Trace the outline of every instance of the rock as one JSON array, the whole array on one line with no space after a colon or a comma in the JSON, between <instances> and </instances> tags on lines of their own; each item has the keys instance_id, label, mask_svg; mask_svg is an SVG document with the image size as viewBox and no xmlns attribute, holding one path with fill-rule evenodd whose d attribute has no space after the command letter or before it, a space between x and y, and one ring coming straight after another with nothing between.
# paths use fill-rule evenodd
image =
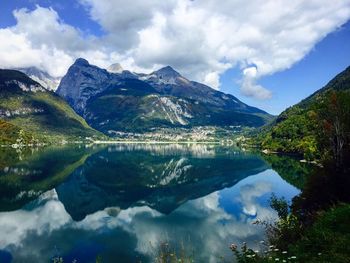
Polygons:
<instances>
[{"instance_id":1,"label":"rock","mask_svg":"<svg viewBox=\"0 0 350 263\"><path fill-rule=\"evenodd\" d=\"M122 66L118 63L113 63L115 64L110 65L107 69L108 72L113 73L122 73L123 71L123 70Z\"/></svg>"},{"instance_id":2,"label":"rock","mask_svg":"<svg viewBox=\"0 0 350 263\"><path fill-rule=\"evenodd\" d=\"M270 116L266 112L247 105L240 101L232 95L217 91L203 84L188 80L170 66L164 67L149 74L135 73L122 69L118 63L112 65L106 70L90 64L87 60L80 58L69 68L67 73L62 79L57 91L60 96L64 98L77 113L85 118L89 125L106 134L111 130L132 131L136 129L141 130L160 127L170 127L214 125L219 126L241 125L254 127L264 125Z\"/></svg>"}]
</instances>

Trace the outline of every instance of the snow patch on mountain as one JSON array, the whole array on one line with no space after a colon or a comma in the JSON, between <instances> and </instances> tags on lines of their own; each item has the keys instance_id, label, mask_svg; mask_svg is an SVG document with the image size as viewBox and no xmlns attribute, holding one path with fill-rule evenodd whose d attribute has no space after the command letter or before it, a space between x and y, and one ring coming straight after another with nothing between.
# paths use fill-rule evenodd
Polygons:
<instances>
[{"instance_id":1,"label":"snow patch on mountain","mask_svg":"<svg viewBox=\"0 0 350 263\"><path fill-rule=\"evenodd\" d=\"M45 90L42 86L38 85L29 85L25 83L15 80L10 80L12 81L7 81L6 80L5 85L9 86L13 85L17 85L22 91L29 92L37 92L39 91L44 92Z\"/></svg>"},{"instance_id":2,"label":"snow patch on mountain","mask_svg":"<svg viewBox=\"0 0 350 263\"><path fill-rule=\"evenodd\" d=\"M35 67L30 67L28 68L18 68L17 70L22 72L24 73L32 79L37 82L46 89L49 90L55 91L59 85L60 83L61 78L53 77L46 72L43 71Z\"/></svg>"},{"instance_id":3,"label":"snow patch on mountain","mask_svg":"<svg viewBox=\"0 0 350 263\"><path fill-rule=\"evenodd\" d=\"M40 113L44 112L44 110L40 108L20 107L22 108L19 108L14 110L4 109L0 109L0 118L9 118L11 117L24 115L36 113Z\"/></svg>"}]
</instances>

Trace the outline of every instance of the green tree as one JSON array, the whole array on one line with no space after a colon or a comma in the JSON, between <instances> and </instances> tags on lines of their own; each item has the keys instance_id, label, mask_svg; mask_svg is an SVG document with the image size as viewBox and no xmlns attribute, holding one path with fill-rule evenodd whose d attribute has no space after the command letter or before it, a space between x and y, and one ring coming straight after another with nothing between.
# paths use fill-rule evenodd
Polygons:
<instances>
[{"instance_id":1,"label":"green tree","mask_svg":"<svg viewBox=\"0 0 350 263\"><path fill-rule=\"evenodd\" d=\"M349 157L350 131L350 94L347 92L333 92L328 93L321 103L315 105L315 112L314 116L316 121L316 136L319 151L323 153L324 161L333 163L337 171L345 168L350 165L346 161Z\"/></svg>"}]
</instances>

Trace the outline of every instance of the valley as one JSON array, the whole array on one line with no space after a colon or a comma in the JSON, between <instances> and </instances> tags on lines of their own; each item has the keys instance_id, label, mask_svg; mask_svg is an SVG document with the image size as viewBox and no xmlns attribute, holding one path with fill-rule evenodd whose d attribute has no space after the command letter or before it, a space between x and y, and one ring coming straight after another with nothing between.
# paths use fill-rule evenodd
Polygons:
<instances>
[{"instance_id":1,"label":"valley","mask_svg":"<svg viewBox=\"0 0 350 263\"><path fill-rule=\"evenodd\" d=\"M82 59L76 59L54 92L42 78L48 77L40 71L20 69L39 76L32 79L22 72L15 70L0 70L0 212L0 217L5 221L24 210L30 220L42 213L56 213L64 219L50 235L38 234L41 240L55 240L65 252L71 250L84 231L83 240L92 239L94 248L102 244L101 254L109 261L120 255L128 262L134 258L134 240L150 239L136 226L145 224L155 232L157 246L162 246L163 235L156 231L171 232L170 250L182 236L184 227L199 244L207 245L220 230L225 235L224 246L219 245L217 252L223 257L254 257L257 263L269 262L269 258L287 258L286 253L292 253L303 260L314 259L313 254L303 252L310 242L323 246L325 242L329 243L333 236L332 222L336 222L335 256L340 263L345 253L337 249L348 239L345 219L349 213L347 188L350 184L348 175L350 102L350 68L345 69L320 90L275 117L257 108L249 106L231 95L222 93L202 84L187 80L169 66L149 74L142 74L125 71L118 65L111 66L108 70L97 67ZM125 248L115 250L105 243L111 233L126 237ZM15 227L9 223L3 224L7 232L3 234L7 250L19 257L19 244L12 241L6 229ZM200 232L192 231L194 218L216 232L208 236L208 242L202 240ZM284 250L270 250L265 254L261 254L256 243L257 236L260 240L267 237L269 243ZM147 248L137 255L146 262L152 261L155 248ZM180 252L165 252L164 258L182 257L189 252L187 247ZM212 253L202 253L202 247L195 247L196 258L203 260L212 257ZM318 247L318 258L328 263L329 253ZM31 233L35 226L27 224L25 231L27 240L36 239ZM235 229L244 227L244 239L227 228L226 224ZM65 235L66 229L70 229L71 241L63 241L60 235ZM48 226L57 219L40 215ZM73 256L83 261L85 253L72 251ZM26 250L22 257L41 261ZM228 242L241 242L245 240L240 250L234 243L226 250ZM267 224L264 232L258 224ZM275 225L265 223L273 218ZM96 253L89 258L100 258ZM172 233L174 226L179 234ZM50 248L51 244L39 246Z\"/></svg>"},{"instance_id":2,"label":"valley","mask_svg":"<svg viewBox=\"0 0 350 263\"><path fill-rule=\"evenodd\" d=\"M122 69L109 71L89 64L85 59L79 58L68 70L55 91L55 87L49 85L54 79L46 73L34 68L14 70L2 70L0 79L2 99L0 101L0 114L4 125L11 125L13 132L1 138L2 144L19 145L57 144L115 140L119 141L214 142L230 141L244 130L248 130L264 125L272 120L273 116L259 109L247 105L231 95L216 91L205 85L187 80L169 66L149 74L133 73ZM29 74L33 79L23 73Z\"/></svg>"},{"instance_id":3,"label":"valley","mask_svg":"<svg viewBox=\"0 0 350 263\"><path fill-rule=\"evenodd\" d=\"M246 1L180 0L167 1L122 0L16 0L0 2L0 263L301 263L350 263L350 14L350 0Z\"/></svg>"}]
</instances>

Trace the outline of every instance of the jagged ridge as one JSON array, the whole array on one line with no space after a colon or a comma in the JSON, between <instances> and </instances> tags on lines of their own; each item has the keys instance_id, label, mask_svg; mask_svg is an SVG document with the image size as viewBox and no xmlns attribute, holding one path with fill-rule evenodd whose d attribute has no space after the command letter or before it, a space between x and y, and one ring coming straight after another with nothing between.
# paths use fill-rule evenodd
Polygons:
<instances>
[{"instance_id":1,"label":"jagged ridge","mask_svg":"<svg viewBox=\"0 0 350 263\"><path fill-rule=\"evenodd\" d=\"M84 59L80 58L71 66L58 87L57 92L63 98L93 127L107 134L117 130L143 130L158 127L185 127L205 125L214 125L225 126L232 125L261 126L271 119L271 115L259 109L246 105L233 96L215 90L205 85L186 79L169 66L148 74L133 73L125 70L119 73L112 73L90 64Z\"/></svg>"}]
</instances>

